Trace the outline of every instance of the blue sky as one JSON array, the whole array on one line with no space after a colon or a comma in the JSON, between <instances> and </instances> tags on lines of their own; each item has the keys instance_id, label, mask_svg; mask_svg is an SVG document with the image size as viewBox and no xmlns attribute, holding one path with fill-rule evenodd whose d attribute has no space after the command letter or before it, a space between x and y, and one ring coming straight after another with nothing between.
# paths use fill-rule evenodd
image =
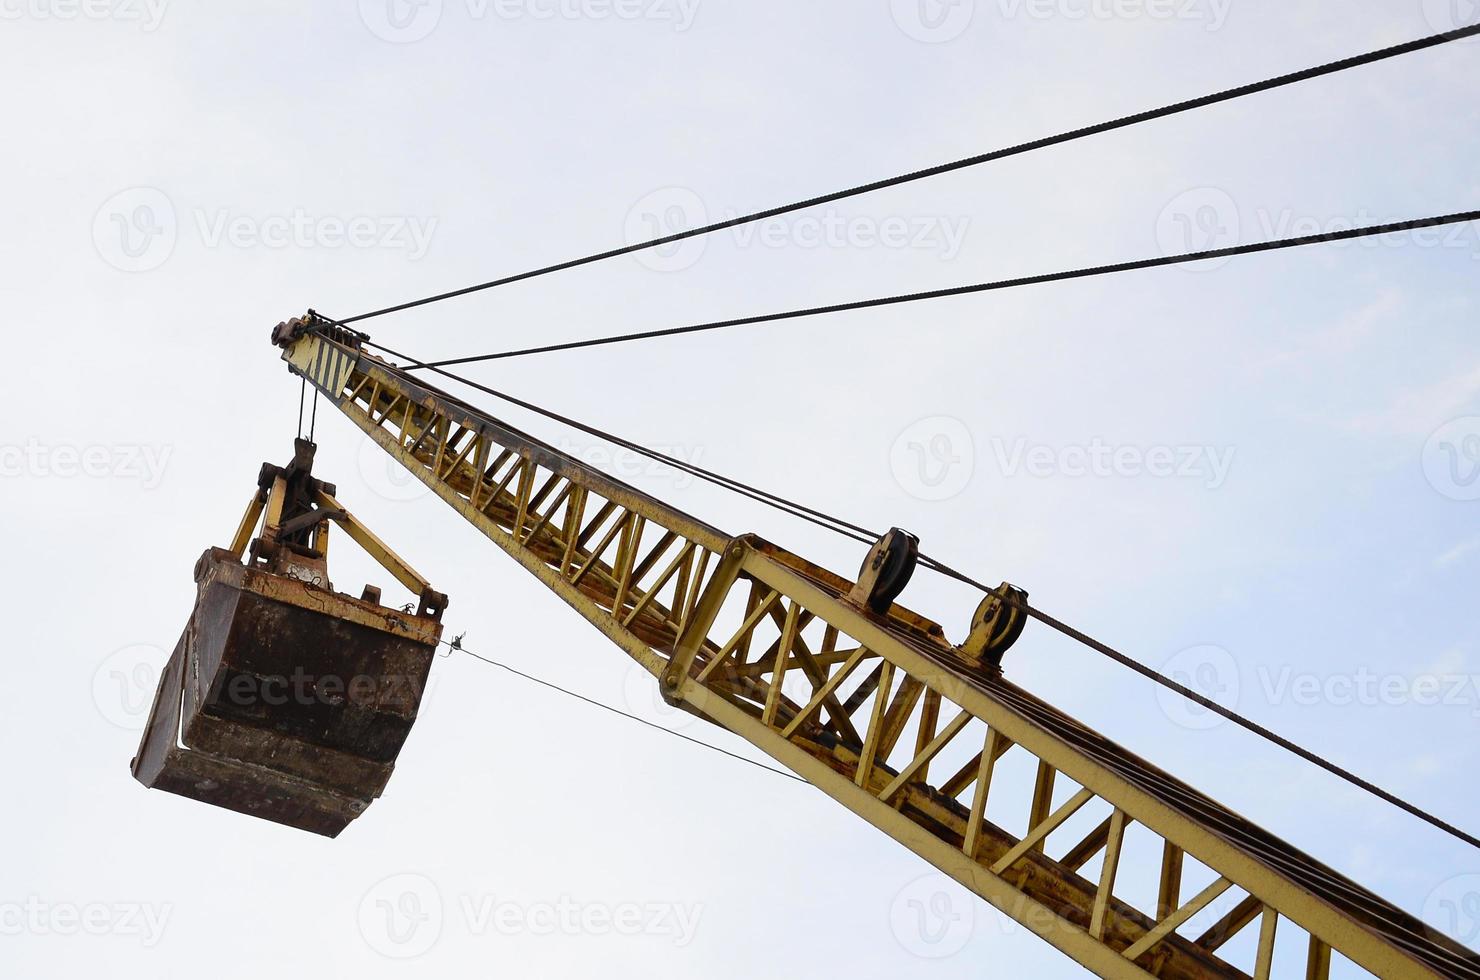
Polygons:
<instances>
[{"instance_id":1,"label":"blue sky","mask_svg":"<svg viewBox=\"0 0 1480 980\"><path fill-rule=\"evenodd\" d=\"M924 959L893 916L930 868L817 794L522 686L469 660L446 660L388 795L339 842L321 842L140 790L129 778L139 683L169 650L192 602L191 564L232 531L262 460L287 458L298 391L265 341L271 325L310 306L341 316L619 244L634 229L755 210L1433 33L1477 11L1421 0L898 3L653 0L621 5L450 1L416 8L360 3L0 0L0 121L16 143L0 162L6 205L0 280L17 370L0 448L8 588L18 610L1 722L13 791L0 808L9 839L0 910L38 908L39 921L0 936L0 956L26 977L180 975L209 957L222 978L262 973L610 976L1082 976L1077 966L981 906L950 956ZM1474 329L1480 227L1439 238L1334 246L484 366L479 380L869 526L910 528L930 553L985 580L1020 583L1046 609L1474 832L1480 645L1473 598L1480 575L1480 342ZM873 195L654 261L630 258L375 322L375 338L425 357L477 352L1159 255L1164 251L1475 208L1479 41ZM1472 946L1480 941L1480 854L1241 733L1161 700L1143 680L1033 630L1009 656L1010 677ZM673 725L601 637L431 498L408 491L340 418L319 418L320 468L357 512L453 598L448 623L476 649ZM843 573L859 564L858 547L511 411L507 418L732 532L752 530ZM566 901L587 909L669 909L693 928L535 933L491 926L500 903L528 914ZM443 904L436 934L416 959L396 958L364 914L408 882ZM922 575L903 600L963 636L975 601L967 591ZM56 910L98 906L109 915L102 935L60 935ZM1121 465L1079 473L1097 445L1124 452ZM1193 461L1181 475L1147 471L1164 452ZM342 553L344 582L374 576Z\"/></svg>"}]
</instances>

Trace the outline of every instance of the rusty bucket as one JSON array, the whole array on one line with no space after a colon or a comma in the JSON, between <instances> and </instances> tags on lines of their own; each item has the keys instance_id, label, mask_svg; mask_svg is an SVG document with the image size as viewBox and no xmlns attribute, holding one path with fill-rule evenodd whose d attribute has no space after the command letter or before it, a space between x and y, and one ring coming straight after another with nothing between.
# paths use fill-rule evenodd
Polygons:
<instances>
[{"instance_id":1,"label":"rusty bucket","mask_svg":"<svg viewBox=\"0 0 1480 980\"><path fill-rule=\"evenodd\" d=\"M361 599L334 592L327 581L322 538L302 535L314 525L271 499L275 490L290 494L288 482L310 480L305 466L298 473L266 467L261 508L270 520L245 564L238 550L211 548L196 566L197 600L190 619L163 673L142 743L131 768L144 785L325 836L336 836L381 794L417 715L441 635L440 613L446 599L426 588L420 612L384 607L371 587ZM353 521L339 508L307 508L303 513ZM332 501L332 488L319 484L309 489ZM300 537L286 541L282 527L293 526Z\"/></svg>"}]
</instances>

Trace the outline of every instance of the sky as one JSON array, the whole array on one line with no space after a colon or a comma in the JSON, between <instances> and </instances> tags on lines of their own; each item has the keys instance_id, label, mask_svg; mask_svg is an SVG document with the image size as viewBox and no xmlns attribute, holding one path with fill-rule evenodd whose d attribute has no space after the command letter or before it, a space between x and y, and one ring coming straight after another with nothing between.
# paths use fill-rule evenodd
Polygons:
<instances>
[{"instance_id":1,"label":"sky","mask_svg":"<svg viewBox=\"0 0 1480 980\"><path fill-rule=\"evenodd\" d=\"M0 0L0 123L12 142L1 158L0 306L16 365L0 440L1 580L15 610L0 714L8 792L0 798L0 961L8 975L408 977L1084 976L1083 970L818 792L524 682L469 658L442 659L387 794L338 840L326 841L138 787L128 771L158 670L190 612L197 555L230 539L262 462L289 459L299 391L267 341L271 326L310 307L340 317L1015 143L1476 22L1473 0L558 0L257 0ZM1474 330L1480 225L482 365L468 373L530 401L865 525L911 529L929 553L982 579L1020 584L1041 607L1434 813L1479 833L1480 335ZM1480 42L1475 40L691 242L369 322L375 339L428 359L930 289L1478 207ZM1008 655L1007 676L1470 946L1480 945L1480 853L1034 626ZM472 650L741 754L754 749L669 709L617 649L325 408L317 418L318 468L348 506L452 599L446 623ZM732 533L752 531L846 575L862 560L861 546L501 406L498 416ZM901 599L963 639L976 601L966 588L920 574ZM393 583L365 560L339 548L335 581Z\"/></svg>"}]
</instances>

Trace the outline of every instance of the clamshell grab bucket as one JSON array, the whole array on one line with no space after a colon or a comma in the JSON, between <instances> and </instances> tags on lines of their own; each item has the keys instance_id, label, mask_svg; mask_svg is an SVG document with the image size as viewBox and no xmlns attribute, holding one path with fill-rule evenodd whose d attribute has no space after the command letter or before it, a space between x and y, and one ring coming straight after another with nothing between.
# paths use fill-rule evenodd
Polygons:
<instances>
[{"instance_id":1,"label":"clamshell grab bucket","mask_svg":"<svg viewBox=\"0 0 1480 980\"><path fill-rule=\"evenodd\" d=\"M300 469L264 467L264 488L237 537L242 549L209 549L196 565L197 600L192 615L163 673L132 774L144 785L322 835L335 837L382 793L416 717L441 637L440 615L446 599L427 588L397 558L395 572L423 586L420 612L382 606L377 589L367 587L361 599L334 592L327 578L325 529L312 521L315 514L350 525L351 536L384 548L338 507L291 506L291 483L332 503L333 487L313 481ZM269 521L244 565L241 553L260 504Z\"/></svg>"}]
</instances>

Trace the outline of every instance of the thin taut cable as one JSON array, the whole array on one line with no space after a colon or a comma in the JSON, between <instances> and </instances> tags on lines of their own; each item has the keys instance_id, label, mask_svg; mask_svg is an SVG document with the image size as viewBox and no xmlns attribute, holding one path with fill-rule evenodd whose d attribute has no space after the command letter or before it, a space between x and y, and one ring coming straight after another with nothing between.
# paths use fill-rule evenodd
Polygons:
<instances>
[{"instance_id":1,"label":"thin taut cable","mask_svg":"<svg viewBox=\"0 0 1480 980\"><path fill-rule=\"evenodd\" d=\"M864 544L871 544L879 538L877 533L799 503L648 448L640 444L592 426L433 365L424 363L386 346L362 337L361 341L364 345L406 362L401 368L420 367L536 414L692 475Z\"/></svg>"},{"instance_id":2,"label":"thin taut cable","mask_svg":"<svg viewBox=\"0 0 1480 980\"><path fill-rule=\"evenodd\" d=\"M1127 262L912 293L707 322L678 327L649 330L431 362L419 367L436 368L668 337L845 312L1115 274L1120 273L1357 239L1480 220L1480 209L1462 212L1310 235L1151 258Z\"/></svg>"},{"instance_id":3,"label":"thin taut cable","mask_svg":"<svg viewBox=\"0 0 1480 980\"><path fill-rule=\"evenodd\" d=\"M793 773L767 765L759 761L665 727L643 718L522 671L502 662L478 654L459 646L448 645L456 651L484 664L498 668L523 679L577 700L656 730L774 774L806 784L807 780Z\"/></svg>"},{"instance_id":4,"label":"thin taut cable","mask_svg":"<svg viewBox=\"0 0 1480 980\"><path fill-rule=\"evenodd\" d=\"M1204 96L900 175L637 243L354 316L341 322L353 323L519 282L668 244L850 198L1105 133L1310 80L1480 35L1480 24L1441 33L1322 65Z\"/></svg>"},{"instance_id":5,"label":"thin taut cable","mask_svg":"<svg viewBox=\"0 0 1480 980\"><path fill-rule=\"evenodd\" d=\"M1468 833L1285 738L1256 722L1177 682L1167 676L1023 601L973 579L935 560L921 555L921 564L941 574L1018 605L1026 614L1064 635L1193 702L1229 720L1277 746L1480 850L1480 840Z\"/></svg>"}]
</instances>

